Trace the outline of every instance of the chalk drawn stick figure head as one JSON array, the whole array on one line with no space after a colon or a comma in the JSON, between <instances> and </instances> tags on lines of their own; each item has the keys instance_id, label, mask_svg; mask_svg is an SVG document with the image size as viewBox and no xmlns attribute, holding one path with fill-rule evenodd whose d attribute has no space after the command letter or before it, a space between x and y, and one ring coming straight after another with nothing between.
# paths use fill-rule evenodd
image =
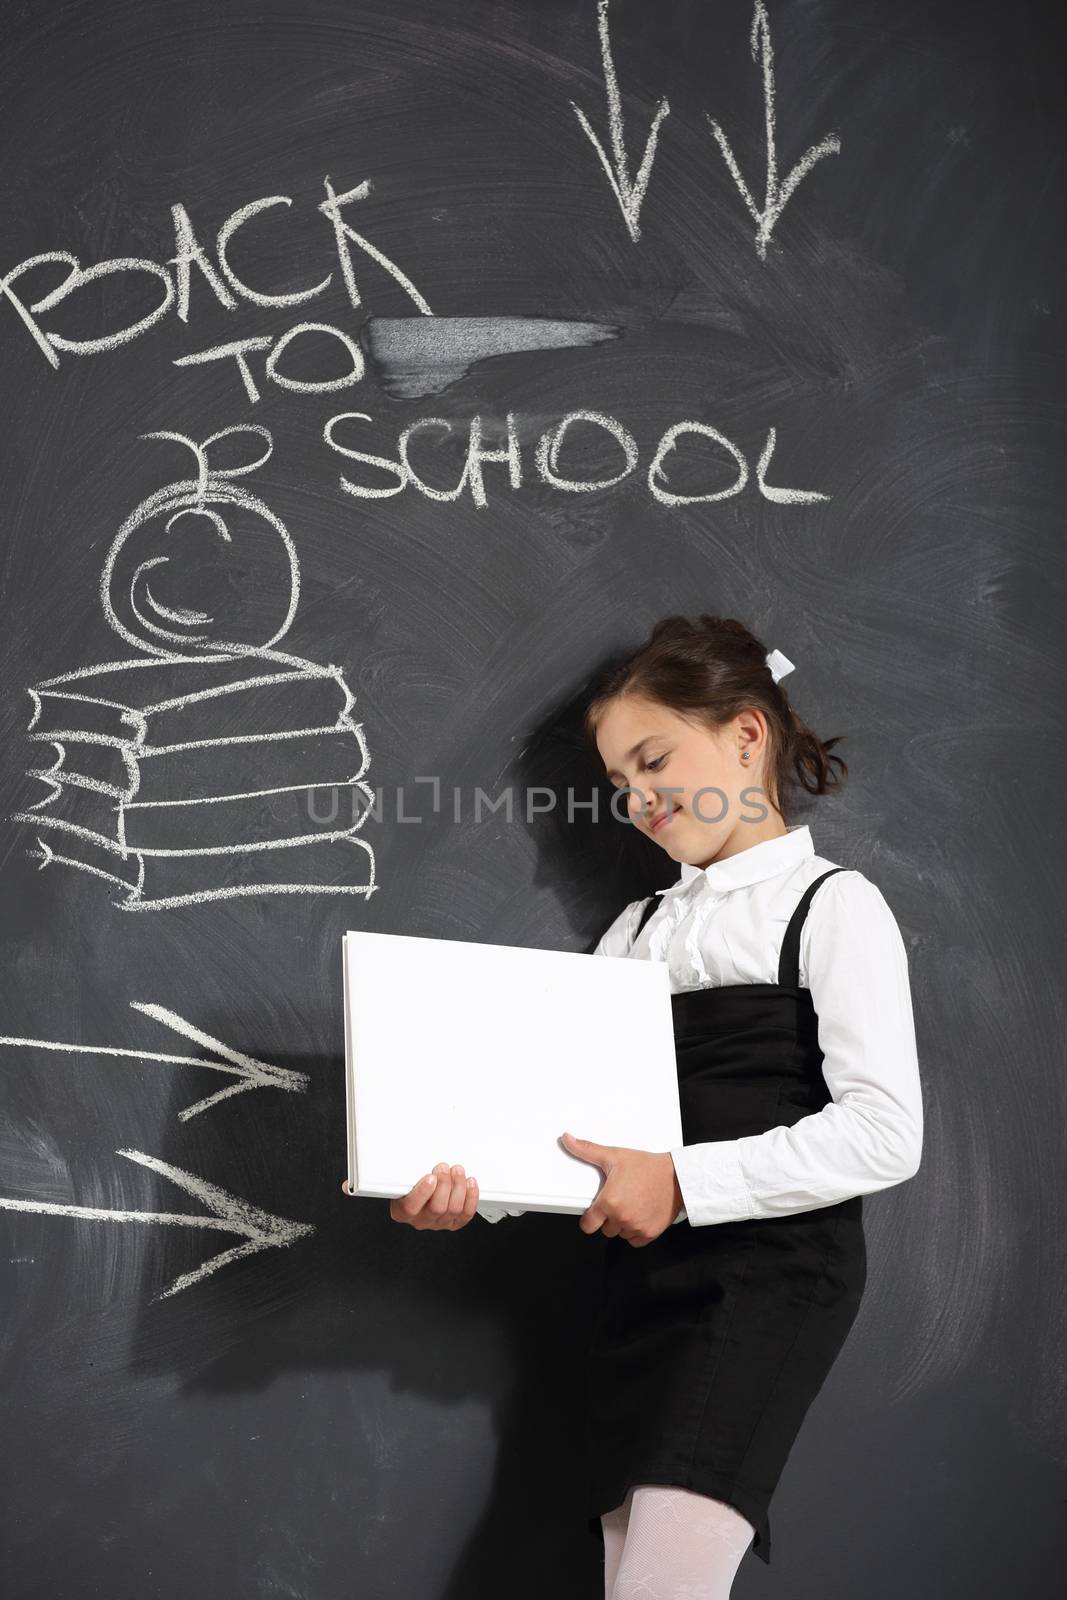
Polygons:
<instances>
[{"instance_id":1,"label":"chalk drawn stick figure head","mask_svg":"<svg viewBox=\"0 0 1067 1600\"><path fill-rule=\"evenodd\" d=\"M260 468L272 454L271 434L261 425L247 424L226 428L199 443L180 433L163 431L144 434L141 438L170 440L186 445L196 458L197 477L166 485L137 506L121 527L110 548L99 588L106 619L122 638L141 650L163 657L198 650L226 649L244 653L271 648L286 634L299 599L299 568L294 545L285 526L263 501L232 480ZM267 444L259 458L224 467L212 464L209 453L223 439L237 435L257 436Z\"/></svg>"}]
</instances>

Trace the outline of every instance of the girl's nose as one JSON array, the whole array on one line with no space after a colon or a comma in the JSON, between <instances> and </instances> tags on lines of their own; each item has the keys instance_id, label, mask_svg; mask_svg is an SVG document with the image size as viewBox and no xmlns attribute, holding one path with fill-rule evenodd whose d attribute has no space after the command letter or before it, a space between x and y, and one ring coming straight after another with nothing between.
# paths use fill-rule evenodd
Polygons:
<instances>
[{"instance_id":1,"label":"girl's nose","mask_svg":"<svg viewBox=\"0 0 1067 1600\"><path fill-rule=\"evenodd\" d=\"M643 791L633 790L629 797L629 808L631 816L646 817L655 814L658 798L654 791Z\"/></svg>"}]
</instances>

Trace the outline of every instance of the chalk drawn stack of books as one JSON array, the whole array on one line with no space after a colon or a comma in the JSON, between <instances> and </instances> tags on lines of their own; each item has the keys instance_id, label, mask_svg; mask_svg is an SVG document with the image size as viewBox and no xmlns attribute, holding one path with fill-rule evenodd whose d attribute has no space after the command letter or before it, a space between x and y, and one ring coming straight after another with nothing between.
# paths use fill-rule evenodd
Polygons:
<instances>
[{"instance_id":1,"label":"chalk drawn stack of books","mask_svg":"<svg viewBox=\"0 0 1067 1600\"><path fill-rule=\"evenodd\" d=\"M156 909L232 897L278 893L373 893L374 852L360 833L374 799L365 778L370 758L351 692L339 667L319 664L277 648L292 623L299 597L299 564L289 531L264 502L234 480L261 467L273 451L269 432L256 424L225 429L200 443L174 432L144 435L187 445L197 459L197 477L167 485L139 505L120 528L107 556L100 587L104 617L134 654L60 674L33 686L29 737L40 751L29 775L44 784L46 793L14 815L35 829L34 855L45 865L61 864L102 878L120 889L113 902L124 910ZM213 539L225 557L238 539L249 540L263 573L223 587L216 611L175 603L183 556ZM224 468L209 465L209 451L230 434L264 438L267 449L257 460ZM267 637L245 641L218 610L240 611L243 600Z\"/></svg>"}]
</instances>

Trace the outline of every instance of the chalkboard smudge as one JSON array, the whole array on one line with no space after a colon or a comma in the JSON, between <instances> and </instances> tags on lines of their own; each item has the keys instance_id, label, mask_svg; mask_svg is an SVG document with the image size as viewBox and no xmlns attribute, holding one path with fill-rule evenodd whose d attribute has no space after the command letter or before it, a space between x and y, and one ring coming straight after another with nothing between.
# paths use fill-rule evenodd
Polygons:
<instances>
[{"instance_id":1,"label":"chalkboard smudge","mask_svg":"<svg viewBox=\"0 0 1067 1600\"><path fill-rule=\"evenodd\" d=\"M587 347L621 337L623 326L615 323L524 316L420 317L399 318L370 317L359 334L369 361L375 370L381 389L395 398L410 399L438 393L462 379L476 363L498 356L541 350Z\"/></svg>"}]
</instances>

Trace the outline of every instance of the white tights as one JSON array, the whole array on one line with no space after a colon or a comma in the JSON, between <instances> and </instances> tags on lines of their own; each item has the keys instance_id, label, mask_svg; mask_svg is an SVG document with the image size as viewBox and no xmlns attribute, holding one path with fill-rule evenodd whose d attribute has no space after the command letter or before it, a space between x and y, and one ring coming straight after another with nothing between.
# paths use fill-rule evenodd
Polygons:
<instances>
[{"instance_id":1,"label":"white tights","mask_svg":"<svg viewBox=\"0 0 1067 1600\"><path fill-rule=\"evenodd\" d=\"M672 1485L633 1485L622 1504L601 1516L605 1553L605 1600L728 1600L734 1576L754 1535L754 1528L733 1506L697 1492Z\"/></svg>"}]
</instances>

